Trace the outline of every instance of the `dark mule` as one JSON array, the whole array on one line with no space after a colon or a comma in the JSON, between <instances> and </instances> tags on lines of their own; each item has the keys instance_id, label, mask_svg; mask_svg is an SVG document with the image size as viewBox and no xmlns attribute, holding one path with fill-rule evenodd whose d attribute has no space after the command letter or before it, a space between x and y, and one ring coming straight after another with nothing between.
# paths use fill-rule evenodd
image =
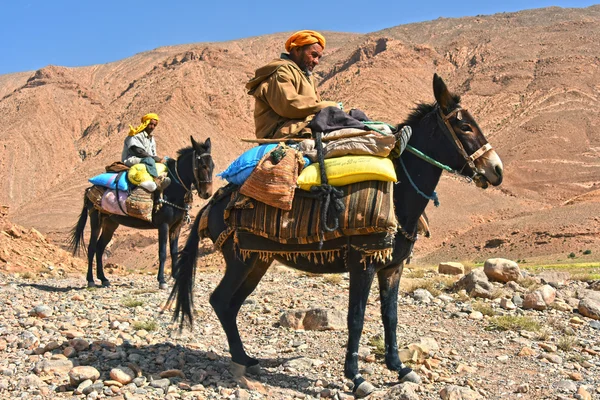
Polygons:
<instances>
[{"instance_id":1,"label":"dark mule","mask_svg":"<svg viewBox=\"0 0 600 400\"><path fill-rule=\"evenodd\" d=\"M363 327L365 309L373 279L377 275L380 290L381 310L385 336L385 361L388 368L397 372L400 381L420 382L419 376L399 360L397 345L397 302L399 285L404 260L409 256L416 237L419 216L423 213L440 178L442 169L406 150L399 158L394 160L399 181L394 190L395 211L400 226L394 240L392 257L384 262L368 261L362 264L360 251L350 246L344 257L322 263L314 262L305 257L289 260L281 256L265 261L255 254L244 260L231 236L223 243L222 250L226 265L225 275L209 299L226 333L234 369L239 374L257 365L259 361L246 354L239 333L236 320L240 308L246 298L252 293L274 259L290 267L312 273L338 273L349 272L348 341L344 369L345 376L353 381L356 397L363 397L375 390L358 372L358 349ZM459 104L460 98L449 93L444 81L436 75L432 81L436 104L420 104L402 126L409 125L413 132L409 144L428 156L475 180L480 187L486 188L488 184L499 185L502 180L502 163L496 152L492 150L474 119ZM197 229L199 222L197 217L189 238L174 271L177 280L170 297L176 299L174 319L192 322L193 297L192 293L199 237ZM209 236L214 242L226 226L222 213L229 198L214 201L208 217ZM286 250L286 244L274 243L273 251Z\"/></svg>"},{"instance_id":2,"label":"dark mule","mask_svg":"<svg viewBox=\"0 0 600 400\"><path fill-rule=\"evenodd\" d=\"M167 255L166 250L167 238L169 239L172 267L174 267L178 257L178 240L183 220L188 213L186 202L192 200L192 188L195 187L200 197L207 200L212 194L212 177L214 165L211 155L211 148L210 137L203 143L198 143L191 137L192 146L178 150L178 159L169 159L166 163L171 183L163 192L163 201L159 210L154 213L151 223L134 217L114 215L99 212L85 194L83 208L78 221L72 230L70 243L74 254L78 253L79 248L83 241L84 230L89 213L91 224L91 231L90 242L87 250L88 260L87 282L89 287L95 286L93 271L93 261L96 256L97 277L101 282L103 287L111 284L104 274L102 258L105 249L119 225L123 225L138 229L158 229L159 237L159 268L157 278L161 289L167 289L164 273L164 267Z\"/></svg>"}]
</instances>

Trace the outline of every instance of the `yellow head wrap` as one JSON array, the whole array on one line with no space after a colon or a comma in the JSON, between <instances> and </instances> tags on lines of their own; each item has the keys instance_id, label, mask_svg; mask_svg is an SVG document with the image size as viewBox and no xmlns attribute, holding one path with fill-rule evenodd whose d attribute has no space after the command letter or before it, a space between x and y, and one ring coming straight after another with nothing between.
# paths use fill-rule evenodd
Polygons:
<instances>
[{"instance_id":1,"label":"yellow head wrap","mask_svg":"<svg viewBox=\"0 0 600 400\"><path fill-rule=\"evenodd\" d=\"M285 44L286 51L290 52L292 48L297 47L319 43L324 50L326 42L324 37L319 33L315 31L309 30L303 30L295 33L291 36L287 40Z\"/></svg>"},{"instance_id":2,"label":"yellow head wrap","mask_svg":"<svg viewBox=\"0 0 600 400\"><path fill-rule=\"evenodd\" d=\"M135 129L132 125L128 125L130 126L129 136L133 136L145 130L148 125L149 125L150 121L154 119L154 120L159 121L159 118L157 114L153 113L149 113L149 114L144 115L141 120L142 123L136 128Z\"/></svg>"}]
</instances>

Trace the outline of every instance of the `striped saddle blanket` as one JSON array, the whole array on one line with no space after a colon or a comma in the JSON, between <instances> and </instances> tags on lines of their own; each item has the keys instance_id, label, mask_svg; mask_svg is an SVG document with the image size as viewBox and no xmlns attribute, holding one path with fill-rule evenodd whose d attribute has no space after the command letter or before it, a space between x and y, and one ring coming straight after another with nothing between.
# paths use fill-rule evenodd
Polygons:
<instances>
[{"instance_id":1,"label":"striped saddle blanket","mask_svg":"<svg viewBox=\"0 0 600 400\"><path fill-rule=\"evenodd\" d=\"M321 202L307 195L305 191L296 190L291 209L289 211L270 206L235 192L232 194L224 216L230 231L247 232L283 244L307 244L318 243L321 239ZM342 201L345 205L344 210L339 217L339 228L331 232L324 232L323 240L328 241L345 236L366 235L377 233L387 233L393 235L397 232L397 220L394 212L393 197L393 183L380 181L365 181L337 188L343 191Z\"/></svg>"}]
</instances>

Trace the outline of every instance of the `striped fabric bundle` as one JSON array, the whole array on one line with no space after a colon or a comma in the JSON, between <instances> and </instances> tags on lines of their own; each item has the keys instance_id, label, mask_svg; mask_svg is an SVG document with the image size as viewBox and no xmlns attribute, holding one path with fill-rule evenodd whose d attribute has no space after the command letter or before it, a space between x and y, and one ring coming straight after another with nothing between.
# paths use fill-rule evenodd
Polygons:
<instances>
[{"instance_id":1,"label":"striped fabric bundle","mask_svg":"<svg viewBox=\"0 0 600 400\"><path fill-rule=\"evenodd\" d=\"M292 210L288 211L249 199L241 201L239 194L234 193L228 206L229 215L224 215L231 231L245 231L283 244L307 244L320 242L321 203L317 200L306 196L305 192L297 190L293 200ZM339 229L332 232L324 232L324 241L351 235L364 235L385 232L395 234L397 226L393 203L393 183L380 181L366 181L340 187L344 193L342 200L346 206L339 220ZM247 203L252 203L250 208Z\"/></svg>"}]
</instances>

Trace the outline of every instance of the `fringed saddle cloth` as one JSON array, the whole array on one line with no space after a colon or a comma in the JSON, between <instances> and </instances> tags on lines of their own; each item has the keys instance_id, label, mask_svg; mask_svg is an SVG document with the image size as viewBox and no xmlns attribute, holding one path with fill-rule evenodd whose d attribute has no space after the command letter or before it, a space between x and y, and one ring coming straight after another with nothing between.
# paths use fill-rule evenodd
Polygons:
<instances>
[{"instance_id":1,"label":"fringed saddle cloth","mask_svg":"<svg viewBox=\"0 0 600 400\"><path fill-rule=\"evenodd\" d=\"M272 207L240 194L236 191L231 192L229 201L224 217L228 226L215 243L216 248L220 248L224 241L233 234L235 242L245 258L256 252L264 259L269 259L276 255L294 259L299 256L305 256L315 260L326 261L343 254L351 246L360 250L363 254L363 262L369 257L382 262L390 257L393 249L393 239L397 230L397 224L393 203L393 182L365 181L341 187L345 208L339 219L339 228L332 232L323 232L323 246L318 245L321 239L321 204L319 200L306 196L306 191L296 190L291 211ZM205 230L207 226L208 210L203 210L199 227L200 235L206 237Z\"/></svg>"}]
</instances>

